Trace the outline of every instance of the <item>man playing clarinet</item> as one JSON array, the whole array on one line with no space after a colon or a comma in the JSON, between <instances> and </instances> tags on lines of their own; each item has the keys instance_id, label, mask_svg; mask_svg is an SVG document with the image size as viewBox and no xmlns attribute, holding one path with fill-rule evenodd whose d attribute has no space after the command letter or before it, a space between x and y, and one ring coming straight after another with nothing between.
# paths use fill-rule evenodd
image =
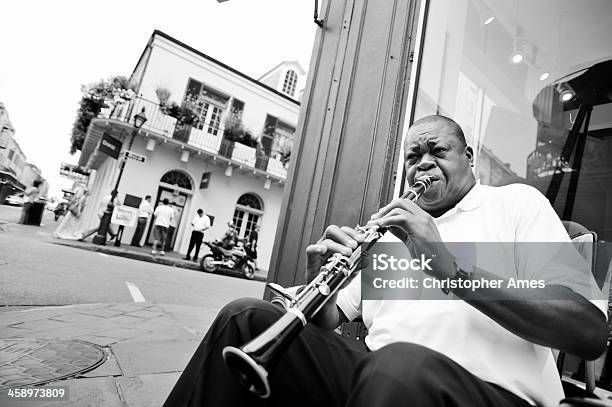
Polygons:
<instances>
[{"instance_id":1,"label":"man playing clarinet","mask_svg":"<svg viewBox=\"0 0 612 407\"><path fill-rule=\"evenodd\" d=\"M439 294L447 299L418 301L362 298L361 280L358 276L332 297L289 346L269 375L271 394L268 399L259 399L238 383L224 364L221 351L228 345L239 347L253 339L283 315L283 309L262 300L242 299L231 302L222 309L166 401L165 406L459 406L556 406L564 396L551 349L561 350L586 359L595 359L604 351L607 333L605 310L597 307L580 285L570 278L551 277L551 272L526 251L509 257L509 265L518 278L528 270L530 278L546 281L546 286L516 290L503 285L476 291L456 287ZM404 160L408 183L427 175L436 180L417 202L397 198L373 215L369 224L389 229L383 239L402 242L414 257L425 256L432 259L426 276L439 281L506 281L508 276L499 276L496 270L460 264L448 248L449 242L570 242L565 228L544 196L532 187L520 184L492 187L479 184L472 173L473 151L466 143L462 130L452 119L435 115L420 119L409 129L404 146ZM349 256L363 241L363 236L351 227L329 226L317 242L307 247L307 281L312 280L334 252ZM369 332L364 343L338 335L333 330L342 323L362 317Z\"/></svg>"}]
</instances>

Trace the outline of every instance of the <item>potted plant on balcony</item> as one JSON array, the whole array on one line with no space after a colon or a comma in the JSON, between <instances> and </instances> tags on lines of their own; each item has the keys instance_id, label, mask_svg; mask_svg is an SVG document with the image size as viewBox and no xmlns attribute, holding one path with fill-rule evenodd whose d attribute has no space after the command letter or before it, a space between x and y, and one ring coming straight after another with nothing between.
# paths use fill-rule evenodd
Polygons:
<instances>
[{"instance_id":1,"label":"potted plant on balcony","mask_svg":"<svg viewBox=\"0 0 612 407\"><path fill-rule=\"evenodd\" d=\"M177 122L173 136L177 140L187 143L189 138L191 127L196 125L199 121L198 115L191 109L187 103L180 105L174 102L160 106L162 113L177 119Z\"/></svg>"},{"instance_id":2,"label":"potted plant on balcony","mask_svg":"<svg viewBox=\"0 0 612 407\"><path fill-rule=\"evenodd\" d=\"M232 111L227 117L224 122L223 137L221 145L220 154L226 157L231 158L234 148L236 142L244 144L250 147L253 147L257 145L257 139L254 137L252 132L244 127L241 120L241 116L234 111Z\"/></svg>"},{"instance_id":3,"label":"potted plant on balcony","mask_svg":"<svg viewBox=\"0 0 612 407\"><path fill-rule=\"evenodd\" d=\"M255 168L265 171L266 171L269 159L269 155L266 152L262 143L260 142L259 142L256 148L255 157L256 159L255 164Z\"/></svg>"},{"instance_id":4,"label":"potted plant on balcony","mask_svg":"<svg viewBox=\"0 0 612 407\"><path fill-rule=\"evenodd\" d=\"M72 128L70 154L73 154L81 150L91 120L101 114L104 109L110 109L108 117L112 117L119 108L123 109L135 96L134 90L128 79L122 76L116 76L109 79L82 86L82 97L77 112L77 116Z\"/></svg>"},{"instance_id":5,"label":"potted plant on balcony","mask_svg":"<svg viewBox=\"0 0 612 407\"><path fill-rule=\"evenodd\" d=\"M157 98L158 98L160 107L165 106L168 102L171 96L171 91L166 88L162 87L157 87L155 91Z\"/></svg>"}]
</instances>

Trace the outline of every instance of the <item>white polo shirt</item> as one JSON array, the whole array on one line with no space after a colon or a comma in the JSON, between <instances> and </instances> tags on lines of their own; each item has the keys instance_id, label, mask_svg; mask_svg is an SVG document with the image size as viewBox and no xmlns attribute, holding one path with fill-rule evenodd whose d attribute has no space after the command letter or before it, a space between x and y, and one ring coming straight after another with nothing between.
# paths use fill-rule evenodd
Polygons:
<instances>
[{"instance_id":1,"label":"white polo shirt","mask_svg":"<svg viewBox=\"0 0 612 407\"><path fill-rule=\"evenodd\" d=\"M199 232L203 232L211 227L210 222L210 220L208 216L204 214L201 216L197 215L194 218L191 223L195 231Z\"/></svg>"},{"instance_id":2,"label":"white polo shirt","mask_svg":"<svg viewBox=\"0 0 612 407\"><path fill-rule=\"evenodd\" d=\"M147 200L143 200L139 206L137 214L139 218L148 218L153 212L152 206L151 205Z\"/></svg>"},{"instance_id":3,"label":"white polo shirt","mask_svg":"<svg viewBox=\"0 0 612 407\"><path fill-rule=\"evenodd\" d=\"M557 406L564 395L551 349L527 341L513 334L479 311L463 301L455 300L361 300L361 281L358 275L338 296L337 304L351 321L361 315L369 332L365 340L369 350L376 350L394 342L409 342L419 344L444 354L484 381L494 383L536 405ZM545 197L537 190L527 185L517 184L500 187L493 187L477 184L454 208L434 220L444 242L570 242L563 225ZM520 278L521 259L514 262ZM382 238L388 241L397 239L389 234ZM597 304L600 308L605 315L605 305ZM514 256L507 260L512 264Z\"/></svg>"},{"instance_id":4,"label":"white polo shirt","mask_svg":"<svg viewBox=\"0 0 612 407\"><path fill-rule=\"evenodd\" d=\"M175 213L174 209L168 205L164 205L162 204L157 207L154 213L155 219L154 226L160 226L168 228L172 223L174 221Z\"/></svg>"}]
</instances>

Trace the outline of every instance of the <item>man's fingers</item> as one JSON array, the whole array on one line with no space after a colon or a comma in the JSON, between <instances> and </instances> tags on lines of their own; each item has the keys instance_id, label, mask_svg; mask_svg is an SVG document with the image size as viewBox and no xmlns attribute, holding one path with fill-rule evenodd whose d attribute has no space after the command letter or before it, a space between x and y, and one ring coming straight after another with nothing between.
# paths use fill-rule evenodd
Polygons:
<instances>
[{"instance_id":1,"label":"man's fingers","mask_svg":"<svg viewBox=\"0 0 612 407\"><path fill-rule=\"evenodd\" d=\"M336 242L353 250L358 247L359 244L357 239L359 239L356 232L347 227L343 227L341 228L335 225L330 225L325 231L324 236L319 240L319 244L326 240L331 240ZM360 241L363 241L362 237Z\"/></svg>"},{"instance_id":2,"label":"man's fingers","mask_svg":"<svg viewBox=\"0 0 612 407\"><path fill-rule=\"evenodd\" d=\"M365 239L363 234L358 232L355 228L352 228L347 226L343 226L342 228L341 226L341 232L342 231L348 235L352 240L356 242L355 249L358 245L358 244L362 243L366 240Z\"/></svg>"},{"instance_id":3,"label":"man's fingers","mask_svg":"<svg viewBox=\"0 0 612 407\"><path fill-rule=\"evenodd\" d=\"M371 220L377 220L386 216L392 211L397 208L402 209L408 211L409 209L407 203L410 201L399 199L394 199L393 201L381 208L376 213L371 216Z\"/></svg>"},{"instance_id":4,"label":"man's fingers","mask_svg":"<svg viewBox=\"0 0 612 407\"><path fill-rule=\"evenodd\" d=\"M327 253L339 253L345 256L350 256L352 252L352 249L335 241L330 239L327 239L322 242L319 244L325 245L327 248Z\"/></svg>"},{"instance_id":5,"label":"man's fingers","mask_svg":"<svg viewBox=\"0 0 612 407\"><path fill-rule=\"evenodd\" d=\"M326 254L327 250L327 246L322 244L315 244L307 246L306 251L307 256L319 255L323 255Z\"/></svg>"}]
</instances>

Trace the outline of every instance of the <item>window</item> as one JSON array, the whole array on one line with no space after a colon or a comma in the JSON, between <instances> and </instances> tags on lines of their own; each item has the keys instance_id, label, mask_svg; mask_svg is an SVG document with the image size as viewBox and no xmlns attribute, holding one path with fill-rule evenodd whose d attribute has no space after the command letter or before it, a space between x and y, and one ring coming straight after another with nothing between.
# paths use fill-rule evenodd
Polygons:
<instances>
[{"instance_id":1,"label":"window","mask_svg":"<svg viewBox=\"0 0 612 407\"><path fill-rule=\"evenodd\" d=\"M292 70L288 70L286 73L282 90L282 92L287 94L290 96L294 96L297 84L297 76L296 72Z\"/></svg>"},{"instance_id":2,"label":"window","mask_svg":"<svg viewBox=\"0 0 612 407\"><path fill-rule=\"evenodd\" d=\"M258 224L260 218L263 213L263 206L261 200L257 195L248 193L250 194L245 194L240 197L237 202L233 217L233 223L239 232L239 237L247 239Z\"/></svg>"},{"instance_id":3,"label":"window","mask_svg":"<svg viewBox=\"0 0 612 407\"><path fill-rule=\"evenodd\" d=\"M8 159L11 160L12 160L15 152L16 151L11 149L8 154Z\"/></svg>"},{"instance_id":4,"label":"window","mask_svg":"<svg viewBox=\"0 0 612 407\"><path fill-rule=\"evenodd\" d=\"M287 168L290 158L294 139L295 127L288 124L270 115L268 115L266 119L266 123L263 135L261 140L265 153L272 158L281 161Z\"/></svg>"},{"instance_id":5,"label":"window","mask_svg":"<svg viewBox=\"0 0 612 407\"><path fill-rule=\"evenodd\" d=\"M184 103L190 107L194 112L198 119L194 127L203 130L212 135L218 135L221 129L221 122L229 100L229 97L191 78L188 83L187 90Z\"/></svg>"},{"instance_id":6,"label":"window","mask_svg":"<svg viewBox=\"0 0 612 407\"><path fill-rule=\"evenodd\" d=\"M539 189L549 200L562 219L575 221L596 232L601 240L612 240L612 162L609 158L612 146L612 86L607 78L612 77L612 54L609 44L612 32L609 3L604 1L582 2L509 2L502 0L485 0L458 2L451 0L430 0L427 13L418 79L409 81L417 84L412 114L415 120L430 114L442 114L455 119L463 128L467 141L474 149L476 162L475 173L483 184L498 185L525 183ZM497 17L493 20L483 17L484 11Z\"/></svg>"},{"instance_id":7,"label":"window","mask_svg":"<svg viewBox=\"0 0 612 407\"><path fill-rule=\"evenodd\" d=\"M181 188L192 190L192 184L189 176L183 172L178 170L174 170L168 172L161 177L160 182L172 185L175 185Z\"/></svg>"}]
</instances>

